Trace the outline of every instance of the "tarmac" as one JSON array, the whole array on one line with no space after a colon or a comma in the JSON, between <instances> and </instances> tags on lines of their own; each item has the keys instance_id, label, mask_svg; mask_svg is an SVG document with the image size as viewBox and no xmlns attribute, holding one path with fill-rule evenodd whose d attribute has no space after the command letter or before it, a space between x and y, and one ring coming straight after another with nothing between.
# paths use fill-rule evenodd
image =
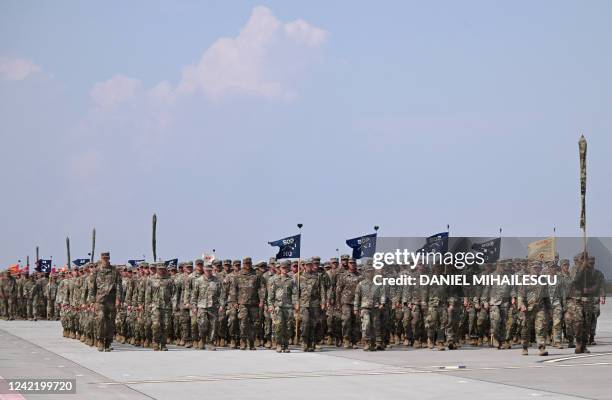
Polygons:
<instances>
[{"instance_id":1,"label":"tarmac","mask_svg":"<svg viewBox=\"0 0 612 400\"><path fill-rule=\"evenodd\" d=\"M401 399L409 397L419 399L529 399L538 398L561 399L612 399L612 307L604 304L598 323L597 345L590 347L591 354L575 355L573 349L549 349L549 357L539 357L535 348L530 349L530 356L521 356L520 345L509 351L467 346L455 351L419 350L398 346L381 352L368 352L327 347L313 353L303 353L296 346L288 355L269 350L248 351L221 349L215 352L194 350L171 346L166 353L114 343L112 352L101 352L80 342L62 337L60 323L56 321L0 321L0 378L76 378L76 394L52 395L30 395L0 394L0 400L37 399L171 399L284 399Z\"/></svg>"}]
</instances>

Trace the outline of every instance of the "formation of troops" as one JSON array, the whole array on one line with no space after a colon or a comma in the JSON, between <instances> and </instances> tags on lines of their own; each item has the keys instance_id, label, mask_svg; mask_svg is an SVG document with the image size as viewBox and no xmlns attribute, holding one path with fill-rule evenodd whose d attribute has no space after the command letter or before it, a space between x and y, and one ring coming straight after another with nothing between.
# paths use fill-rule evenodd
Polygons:
<instances>
[{"instance_id":1,"label":"formation of troops","mask_svg":"<svg viewBox=\"0 0 612 400\"><path fill-rule=\"evenodd\" d=\"M375 270L370 259L360 263L346 255L322 263L319 257L298 261L274 260L253 264L250 257L239 260L216 260L207 266L202 259L171 266L160 263L141 263L134 267L111 265L109 252L103 252L98 262L50 274L22 272L20 277L3 271L0 282L0 316L6 319L61 320L64 337L78 340L101 351L111 351L113 341L165 351L169 344L204 350L224 347L255 350L259 347L289 353L291 345L301 346L303 351L311 352L326 346L379 351L392 346L452 350L468 345L508 349L520 346L524 355L535 342L540 355L547 355L546 346L575 348L576 353L589 352L587 346L595 345L595 335L600 304L605 304L605 277L595 266L595 259L583 253L576 256L572 267L568 259L545 262L511 259L462 270L440 265L390 266ZM391 277L426 274L557 275L557 285L514 286L510 285L457 286L441 284L419 285L418 276L415 285L375 285L373 279L375 274Z\"/></svg>"}]
</instances>

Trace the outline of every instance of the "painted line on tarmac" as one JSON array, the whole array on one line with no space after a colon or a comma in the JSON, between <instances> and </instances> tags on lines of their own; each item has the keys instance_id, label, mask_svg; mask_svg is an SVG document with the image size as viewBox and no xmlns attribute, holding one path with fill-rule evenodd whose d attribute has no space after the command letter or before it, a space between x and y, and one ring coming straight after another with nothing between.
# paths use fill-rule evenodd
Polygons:
<instances>
[{"instance_id":1,"label":"painted line on tarmac","mask_svg":"<svg viewBox=\"0 0 612 400\"><path fill-rule=\"evenodd\" d=\"M612 355L612 352L608 352L604 353L590 354L585 354L552 359L544 361L542 362L545 363L554 363L571 360L576 359L595 357L610 355Z\"/></svg>"},{"instance_id":2,"label":"painted line on tarmac","mask_svg":"<svg viewBox=\"0 0 612 400\"><path fill-rule=\"evenodd\" d=\"M182 383L205 382L232 381L282 379L317 378L362 376L395 375L421 374L448 372L448 373L474 371L488 371L514 369L545 368L560 367L611 366L612 362L602 362L599 363L561 364L551 365L538 365L495 367L465 368L441 369L439 365L433 369L422 370L411 367L402 367L384 368L369 370L357 370L315 371L291 372L293 373L281 372L275 373L271 372L265 373L238 374L220 375L208 375L198 376L190 375L182 378L160 379L96 382L90 384L103 385L132 385L162 383Z\"/></svg>"}]
</instances>

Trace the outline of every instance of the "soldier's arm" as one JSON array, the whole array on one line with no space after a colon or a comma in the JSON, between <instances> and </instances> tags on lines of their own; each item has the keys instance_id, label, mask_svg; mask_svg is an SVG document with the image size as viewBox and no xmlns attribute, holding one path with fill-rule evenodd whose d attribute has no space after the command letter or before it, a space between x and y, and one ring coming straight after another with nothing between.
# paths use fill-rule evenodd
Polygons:
<instances>
[{"instance_id":1,"label":"soldier's arm","mask_svg":"<svg viewBox=\"0 0 612 400\"><path fill-rule=\"evenodd\" d=\"M272 308L274 305L276 300L275 296L276 290L276 281L273 281L271 285L270 289L267 295L267 306L268 308Z\"/></svg>"},{"instance_id":2,"label":"soldier's arm","mask_svg":"<svg viewBox=\"0 0 612 400\"><path fill-rule=\"evenodd\" d=\"M96 294L97 290L97 282L96 284L97 278L97 271L95 268L92 273L93 277L92 278L92 287L87 291L88 293L88 303L94 303L95 301Z\"/></svg>"},{"instance_id":3,"label":"soldier's arm","mask_svg":"<svg viewBox=\"0 0 612 400\"><path fill-rule=\"evenodd\" d=\"M191 294L190 303L192 308L197 308L197 305L200 292L200 286L197 282L193 287Z\"/></svg>"}]
</instances>

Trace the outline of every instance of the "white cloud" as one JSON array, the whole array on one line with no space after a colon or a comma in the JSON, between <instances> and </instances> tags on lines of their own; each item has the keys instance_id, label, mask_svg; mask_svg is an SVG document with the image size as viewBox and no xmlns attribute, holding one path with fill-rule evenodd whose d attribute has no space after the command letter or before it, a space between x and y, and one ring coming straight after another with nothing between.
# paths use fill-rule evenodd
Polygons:
<instances>
[{"instance_id":1,"label":"white cloud","mask_svg":"<svg viewBox=\"0 0 612 400\"><path fill-rule=\"evenodd\" d=\"M107 81L96 83L92 89L90 95L95 105L101 108L106 108L110 109L114 108L120 104L125 102L135 96L141 85L139 80L120 75L115 75Z\"/></svg>"},{"instance_id":2,"label":"white cloud","mask_svg":"<svg viewBox=\"0 0 612 400\"><path fill-rule=\"evenodd\" d=\"M299 42L312 46L317 46L322 44L326 41L328 33L324 30L313 26L301 19L285 24L284 29L287 36Z\"/></svg>"},{"instance_id":3,"label":"white cloud","mask_svg":"<svg viewBox=\"0 0 612 400\"><path fill-rule=\"evenodd\" d=\"M285 74L292 62L289 51L283 53L289 45L291 49L305 45L311 47L319 46L325 42L328 33L302 20L298 20L284 24L276 18L268 8L261 6L254 8L249 19L236 38L220 38L206 50L198 63L184 67L181 81L176 89L179 94L191 93L201 90L208 96L216 99L225 95L238 93L264 97L286 99L294 96Z\"/></svg>"},{"instance_id":4,"label":"white cloud","mask_svg":"<svg viewBox=\"0 0 612 400\"><path fill-rule=\"evenodd\" d=\"M23 80L32 74L41 70L40 66L28 60L19 58L14 58L0 57L0 77L5 80L16 81Z\"/></svg>"}]
</instances>

